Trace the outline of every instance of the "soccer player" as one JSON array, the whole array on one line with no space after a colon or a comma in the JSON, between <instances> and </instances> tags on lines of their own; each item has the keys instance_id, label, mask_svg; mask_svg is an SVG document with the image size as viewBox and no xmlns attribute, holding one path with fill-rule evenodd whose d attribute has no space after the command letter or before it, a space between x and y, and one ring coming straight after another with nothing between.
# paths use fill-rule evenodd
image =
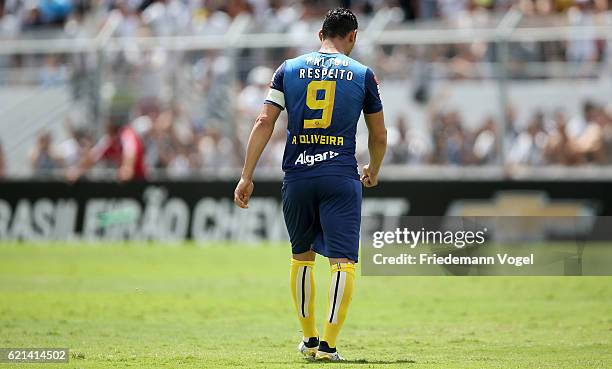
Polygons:
<instances>
[{"instance_id":1,"label":"soccer player","mask_svg":"<svg viewBox=\"0 0 612 369\"><path fill-rule=\"evenodd\" d=\"M303 334L298 349L308 358L337 361L342 360L336 349L337 337L345 320L354 289L355 267L358 257L362 191L361 186L372 187L377 185L379 172L386 149L386 131L377 81L371 69L348 57L356 42L358 25L356 17L349 9L337 8L327 14L319 34L321 42L320 50L285 61L275 72L266 100L249 138L245 162L241 178L235 190L234 201L240 208L247 208L254 187L252 179L257 162L273 132L275 122L284 108L288 111L288 132L283 161L284 179L282 188L283 212L292 248L290 280L292 296ZM332 276L323 334L320 341L315 322L315 289L313 273L315 253L329 258ZM364 166L360 178L355 157L356 129L362 110L369 133L370 163Z\"/></svg>"},{"instance_id":2,"label":"soccer player","mask_svg":"<svg viewBox=\"0 0 612 369\"><path fill-rule=\"evenodd\" d=\"M69 181L76 181L88 170L97 163L104 160L108 161L118 169L117 176L119 181L143 180L146 176L146 168L144 160L145 154L145 149L142 140L133 128L127 124L123 124L124 119L114 119L110 118L107 122L106 127L106 134L98 142L83 158L78 167L70 171L67 176Z\"/></svg>"}]
</instances>

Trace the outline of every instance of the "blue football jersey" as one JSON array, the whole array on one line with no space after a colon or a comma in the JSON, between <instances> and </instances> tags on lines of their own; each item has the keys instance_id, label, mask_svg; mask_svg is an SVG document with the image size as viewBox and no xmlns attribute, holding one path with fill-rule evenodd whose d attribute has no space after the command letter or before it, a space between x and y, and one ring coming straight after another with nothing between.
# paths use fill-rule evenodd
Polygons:
<instances>
[{"instance_id":1,"label":"blue football jersey","mask_svg":"<svg viewBox=\"0 0 612 369\"><path fill-rule=\"evenodd\" d=\"M339 175L358 178L357 164L355 153L357 124L362 111L366 114L376 113L382 110L377 81L372 70L344 54L313 52L286 61L275 71L265 103L273 104L282 109L287 109L288 119L287 138L283 160L283 169L286 181L324 175Z\"/></svg>"}]
</instances>

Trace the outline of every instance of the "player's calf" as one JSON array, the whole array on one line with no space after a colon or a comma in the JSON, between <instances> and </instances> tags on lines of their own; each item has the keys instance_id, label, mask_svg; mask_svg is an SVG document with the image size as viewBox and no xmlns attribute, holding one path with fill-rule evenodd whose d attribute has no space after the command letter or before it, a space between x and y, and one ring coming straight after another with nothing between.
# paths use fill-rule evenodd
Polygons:
<instances>
[{"instance_id":1,"label":"player's calf","mask_svg":"<svg viewBox=\"0 0 612 369\"><path fill-rule=\"evenodd\" d=\"M291 264L290 280L291 286L292 297L294 304L304 337L318 337L319 335L316 329L314 312L315 308L315 287L313 271L315 261L304 261L292 259Z\"/></svg>"},{"instance_id":2,"label":"player's calf","mask_svg":"<svg viewBox=\"0 0 612 369\"><path fill-rule=\"evenodd\" d=\"M337 338L345 320L349 306L351 301L354 288L355 276L355 264L349 262L345 263L331 264L332 281L330 286L328 315L325 324L324 332L321 343L326 342L331 348L335 348Z\"/></svg>"}]
</instances>

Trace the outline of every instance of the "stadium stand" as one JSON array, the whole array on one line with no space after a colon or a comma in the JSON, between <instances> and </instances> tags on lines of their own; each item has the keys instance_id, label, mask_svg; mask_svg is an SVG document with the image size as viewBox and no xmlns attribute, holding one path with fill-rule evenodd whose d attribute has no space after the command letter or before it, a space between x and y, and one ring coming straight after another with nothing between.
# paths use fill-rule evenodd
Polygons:
<instances>
[{"instance_id":1,"label":"stadium stand","mask_svg":"<svg viewBox=\"0 0 612 369\"><path fill-rule=\"evenodd\" d=\"M449 172L453 166L486 168L493 173L509 173L519 167L587 167L607 165L612 159L612 106L603 96L611 96L612 17L609 0L469 1L426 0L414 1L285 1L271 0L197 1L177 0L155 1L59 1L0 1L0 125L8 177L64 175L99 137L118 96L128 96L125 124L131 124L144 141L149 175L174 178L230 175L239 169L246 135L264 97L273 69L284 59L314 47L319 18L330 6L347 5L359 13L363 39L354 56L374 66L380 80L389 127L390 153L387 159L394 172L424 167ZM281 122L260 165L277 176L285 136ZM42 142L56 160L36 165ZM361 142L360 158L366 154Z\"/></svg>"}]
</instances>

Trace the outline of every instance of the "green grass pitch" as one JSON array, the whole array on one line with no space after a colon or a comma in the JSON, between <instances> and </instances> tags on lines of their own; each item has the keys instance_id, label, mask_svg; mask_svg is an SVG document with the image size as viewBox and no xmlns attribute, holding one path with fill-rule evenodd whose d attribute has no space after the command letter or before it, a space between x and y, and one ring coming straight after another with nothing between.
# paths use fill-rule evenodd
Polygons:
<instances>
[{"instance_id":1,"label":"green grass pitch","mask_svg":"<svg viewBox=\"0 0 612 369\"><path fill-rule=\"evenodd\" d=\"M0 243L0 347L70 347L72 354L69 364L0 364L0 368L308 368L336 366L354 368L612 368L612 278L580 277L357 277L356 291L347 322L339 340L340 351L350 362L340 364L307 363L296 351L300 333L290 300L288 282L289 248L278 245L247 247L232 245L197 246L193 245L25 245ZM329 277L329 266L320 258L316 266L319 327L324 316Z\"/></svg>"}]
</instances>

